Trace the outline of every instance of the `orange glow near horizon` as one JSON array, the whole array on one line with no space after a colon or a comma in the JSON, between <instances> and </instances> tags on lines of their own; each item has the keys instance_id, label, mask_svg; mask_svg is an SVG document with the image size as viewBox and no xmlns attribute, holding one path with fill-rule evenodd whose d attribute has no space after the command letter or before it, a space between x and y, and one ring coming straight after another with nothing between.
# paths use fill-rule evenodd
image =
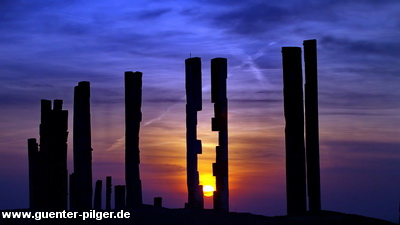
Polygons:
<instances>
[{"instance_id":1,"label":"orange glow near horizon","mask_svg":"<svg viewBox=\"0 0 400 225\"><path fill-rule=\"evenodd\" d=\"M232 207L250 199L256 200L253 195L267 192L272 196L280 195L284 174L284 140L279 134L283 132L284 127L280 125L281 119L273 120L269 117L264 121L259 121L266 112L261 109L251 114L245 109L232 105L233 110L230 114L229 139L229 183L230 197L232 201ZM140 154L141 160L140 165L141 177L145 197L145 201L150 201L154 195L166 197L166 207L182 207L187 200L186 148L185 107L179 104L169 106L169 111L161 111L158 115L152 105L142 107L144 116L140 133ZM106 109L119 112L108 113L107 121L117 121L101 126L105 116L102 111L94 116L93 137L93 168L97 180L108 176L112 176L115 184L124 184L124 155L125 143L123 113L123 108ZM212 195L216 188L215 179L212 173L212 165L215 161L216 147L218 143L218 132L211 131L210 120L213 116L213 108L211 103L204 103L203 110L198 115L198 139L202 141L202 154L198 155L199 184L203 186L205 207L212 208ZM242 199L244 183L249 194L246 198ZM104 126L110 128L105 131Z\"/></svg>"}]
</instances>

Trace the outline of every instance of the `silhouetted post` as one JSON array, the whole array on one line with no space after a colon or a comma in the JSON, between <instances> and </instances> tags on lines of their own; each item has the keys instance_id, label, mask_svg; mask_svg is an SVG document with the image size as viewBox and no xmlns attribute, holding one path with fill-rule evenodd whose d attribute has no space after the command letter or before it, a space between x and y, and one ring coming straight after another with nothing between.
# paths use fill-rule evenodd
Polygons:
<instances>
[{"instance_id":1,"label":"silhouetted post","mask_svg":"<svg viewBox=\"0 0 400 225\"><path fill-rule=\"evenodd\" d=\"M125 209L125 185L116 185L115 188L115 210L120 210Z\"/></svg>"},{"instance_id":2,"label":"silhouetted post","mask_svg":"<svg viewBox=\"0 0 400 225\"><path fill-rule=\"evenodd\" d=\"M62 109L62 100L54 100L53 110L50 100L41 100L41 112L40 135L40 152L35 139L29 139L28 144L30 187L30 205L32 209L49 210L62 210L67 209L68 198L67 194L68 186L67 157L68 115L68 111Z\"/></svg>"},{"instance_id":3,"label":"silhouetted post","mask_svg":"<svg viewBox=\"0 0 400 225\"><path fill-rule=\"evenodd\" d=\"M222 211L229 211L229 198L228 175L228 118L227 87L226 83L227 77L227 58L215 58L211 60L211 102L214 103L214 118L212 118L212 131L218 131L218 145L216 148L216 161L213 165L213 174L216 178L216 191L214 191L214 209Z\"/></svg>"},{"instance_id":4,"label":"silhouetted post","mask_svg":"<svg viewBox=\"0 0 400 225\"><path fill-rule=\"evenodd\" d=\"M187 175L188 201L185 205L185 208L198 209L203 209L204 205L203 192L202 187L199 183L198 161L198 157L197 155L202 153L202 147L201 140L197 140L197 112L202 110L202 94L201 59L197 57L193 58L189 58L185 60L185 77L186 99L186 147L187 151L186 153Z\"/></svg>"},{"instance_id":5,"label":"silhouetted post","mask_svg":"<svg viewBox=\"0 0 400 225\"><path fill-rule=\"evenodd\" d=\"M76 200L77 200L76 198L78 189L75 182L76 182L75 174L73 173L72 172L69 176L69 191L70 189L69 196L69 204L70 210L72 210L77 209Z\"/></svg>"},{"instance_id":6,"label":"silhouetted post","mask_svg":"<svg viewBox=\"0 0 400 225\"><path fill-rule=\"evenodd\" d=\"M45 194L49 192L53 195L52 191L50 187L50 171L49 173L50 165L46 163L52 159L50 153L53 149L51 140L50 136L53 131L53 127L52 120L53 122L52 107L52 101L43 99L41 101L41 122L39 126L40 140L40 149L38 161L37 163L39 172L40 173L39 178L39 196L38 209L51 209L53 208L50 201L50 196Z\"/></svg>"},{"instance_id":7,"label":"silhouetted post","mask_svg":"<svg viewBox=\"0 0 400 225\"><path fill-rule=\"evenodd\" d=\"M109 211L111 210L111 201L112 185L112 178L111 176L107 176L106 179L106 210Z\"/></svg>"},{"instance_id":8,"label":"silhouetted post","mask_svg":"<svg viewBox=\"0 0 400 225\"><path fill-rule=\"evenodd\" d=\"M52 103L50 100L41 99L41 121L39 127L40 139L40 152L36 155L38 155L37 161L36 163L39 175L37 180L39 195L37 205L40 210L52 208L48 195L46 195L46 192L51 192L49 183L50 171L49 173L50 165L46 163L50 160L50 152L53 148L50 138L52 131Z\"/></svg>"},{"instance_id":9,"label":"silhouetted post","mask_svg":"<svg viewBox=\"0 0 400 225\"><path fill-rule=\"evenodd\" d=\"M42 201L47 205L46 209L57 210L62 210L67 209L68 197L68 185L67 158L68 115L68 111L62 109L63 100L54 100L53 105L53 110L51 110L51 101L46 100L42 100L45 117L40 126L41 138L45 143L40 142L40 151L42 152L45 171L43 174L46 180L43 184L48 185L43 188L43 195L46 198Z\"/></svg>"},{"instance_id":10,"label":"silhouetted post","mask_svg":"<svg viewBox=\"0 0 400 225\"><path fill-rule=\"evenodd\" d=\"M102 180L97 180L96 183L95 188L94 205L94 209L97 210L101 210L102 200L101 202L102 198L101 199L102 195Z\"/></svg>"},{"instance_id":11,"label":"silhouetted post","mask_svg":"<svg viewBox=\"0 0 400 225\"><path fill-rule=\"evenodd\" d=\"M284 113L286 122L285 133L286 157L286 172L287 206L288 215L299 214L306 212L306 171L305 158L304 135L304 123L303 100L302 65L301 56L301 48L295 47L282 47L283 76L284 108Z\"/></svg>"},{"instance_id":12,"label":"silhouetted post","mask_svg":"<svg viewBox=\"0 0 400 225\"><path fill-rule=\"evenodd\" d=\"M70 210L88 210L92 209L92 155L91 138L90 105L90 83L87 81L80 81L74 90L74 99L73 138L73 149L74 169L73 182L76 189L71 191L72 196L74 204L72 206L77 207Z\"/></svg>"},{"instance_id":13,"label":"silhouetted post","mask_svg":"<svg viewBox=\"0 0 400 225\"><path fill-rule=\"evenodd\" d=\"M162 207L162 197L155 197L154 200L154 206L160 208Z\"/></svg>"},{"instance_id":14,"label":"silhouetted post","mask_svg":"<svg viewBox=\"0 0 400 225\"><path fill-rule=\"evenodd\" d=\"M125 121L126 125L125 152L125 170L126 192L126 207L130 209L136 206L142 205L142 186L141 184L139 166L140 162L139 139L140 123L142 120L141 106L142 102L142 72L129 72L131 71L125 73Z\"/></svg>"},{"instance_id":15,"label":"silhouetted post","mask_svg":"<svg viewBox=\"0 0 400 225\"><path fill-rule=\"evenodd\" d=\"M29 172L29 195L30 209L32 210L36 209L40 209L41 202L42 200L41 179L43 175L40 173L42 172L40 168L42 164L40 161L41 160L41 156L39 151L37 142L35 138L30 138L32 139L28 139L28 150Z\"/></svg>"},{"instance_id":16,"label":"silhouetted post","mask_svg":"<svg viewBox=\"0 0 400 225\"><path fill-rule=\"evenodd\" d=\"M28 139L28 145L30 193L30 208L37 210L63 210L67 209L68 199L68 182L67 159L68 116L68 110L62 110L63 100L54 100L53 109L51 101L41 99L41 106L40 141L40 151L35 138Z\"/></svg>"},{"instance_id":17,"label":"silhouetted post","mask_svg":"<svg viewBox=\"0 0 400 225\"><path fill-rule=\"evenodd\" d=\"M316 40L307 40L303 42L304 48L305 78L305 110L306 132L306 147L307 169L307 182L309 202L309 210L312 212L317 212L321 210L320 178L319 146L319 133L318 110L318 92L317 69L317 55Z\"/></svg>"}]
</instances>

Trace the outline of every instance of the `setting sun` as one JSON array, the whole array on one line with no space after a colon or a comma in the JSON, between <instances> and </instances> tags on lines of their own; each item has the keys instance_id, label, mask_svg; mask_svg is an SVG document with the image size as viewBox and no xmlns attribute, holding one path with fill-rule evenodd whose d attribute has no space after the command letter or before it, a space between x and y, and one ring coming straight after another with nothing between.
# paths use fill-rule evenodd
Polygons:
<instances>
[{"instance_id":1,"label":"setting sun","mask_svg":"<svg viewBox=\"0 0 400 225\"><path fill-rule=\"evenodd\" d=\"M205 185L203 188L203 192L205 197L209 197L213 196L213 191L214 193L215 189L213 186L209 185Z\"/></svg>"}]
</instances>

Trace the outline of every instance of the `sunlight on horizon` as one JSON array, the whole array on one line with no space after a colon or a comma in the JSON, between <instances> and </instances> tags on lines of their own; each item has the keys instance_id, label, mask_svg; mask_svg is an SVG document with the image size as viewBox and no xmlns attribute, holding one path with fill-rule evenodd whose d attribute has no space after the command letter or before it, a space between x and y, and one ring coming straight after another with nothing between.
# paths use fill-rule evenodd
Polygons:
<instances>
[{"instance_id":1,"label":"sunlight on horizon","mask_svg":"<svg viewBox=\"0 0 400 225\"><path fill-rule=\"evenodd\" d=\"M213 196L213 194L215 190L216 189L212 186L210 185L206 185L204 186L203 187L203 192L205 197L209 197Z\"/></svg>"}]
</instances>

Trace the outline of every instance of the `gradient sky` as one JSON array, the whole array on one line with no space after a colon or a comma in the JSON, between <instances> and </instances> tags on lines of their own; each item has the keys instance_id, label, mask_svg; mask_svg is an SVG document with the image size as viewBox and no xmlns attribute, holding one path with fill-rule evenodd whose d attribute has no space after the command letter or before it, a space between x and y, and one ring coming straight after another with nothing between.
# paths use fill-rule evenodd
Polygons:
<instances>
[{"instance_id":1,"label":"gradient sky","mask_svg":"<svg viewBox=\"0 0 400 225\"><path fill-rule=\"evenodd\" d=\"M397 221L400 196L400 115L400 0L371 0L359 1L331 0L322 1L310 0L267 1L257 0L240 1L236 0L157 0L153 1L57 0L1 0L0 8L0 209L28 208L27 138L39 137L40 99L64 99L64 109L69 110L69 172L72 173L72 110L73 88L81 80L91 81L92 135L94 179L104 179L109 175L113 176L113 185L124 184L124 112L123 71L143 71L143 118L141 132L141 174L145 203L152 203L153 197L162 196L166 207L181 208L186 201L184 60L190 56L201 57L203 66L203 111L199 112L199 137L203 142L203 154L198 157L202 184L212 184L211 163L215 161L215 146L217 142L217 132L211 132L210 120L213 115L213 106L210 101L210 59L217 57L228 57L228 70L230 186L230 211L247 212L272 216L286 214L285 184L284 131L281 55L281 46L301 46L304 39L317 39L318 47L322 209L353 213ZM206 198L206 206L210 208L211 198Z\"/></svg>"}]
</instances>

